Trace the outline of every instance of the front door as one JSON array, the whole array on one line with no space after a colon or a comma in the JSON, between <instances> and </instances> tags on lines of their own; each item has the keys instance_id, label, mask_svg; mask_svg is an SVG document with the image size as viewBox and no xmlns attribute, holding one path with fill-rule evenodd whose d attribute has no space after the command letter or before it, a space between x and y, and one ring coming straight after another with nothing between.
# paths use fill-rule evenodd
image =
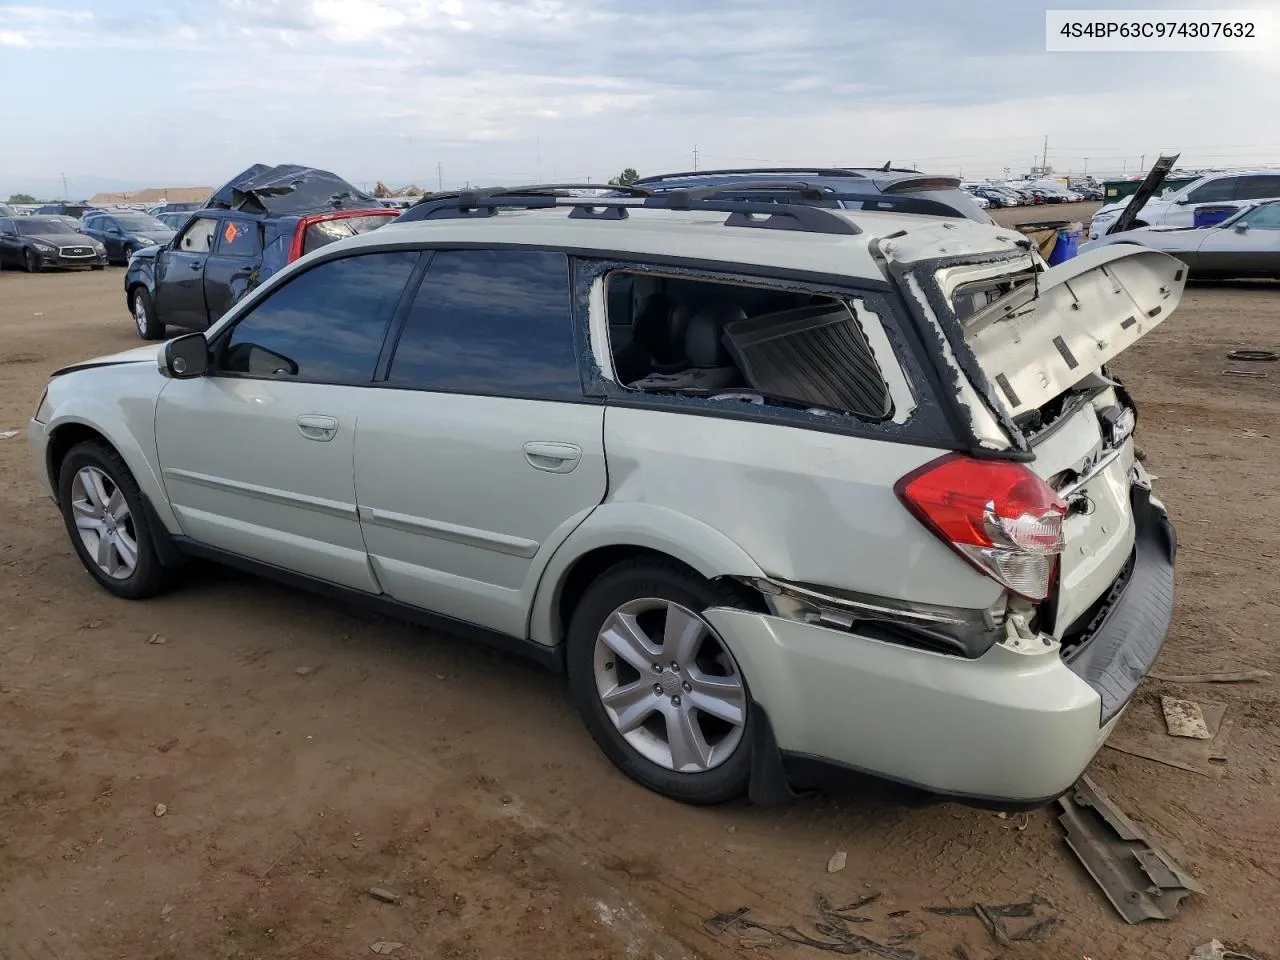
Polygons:
<instances>
[{"instance_id":1,"label":"front door","mask_svg":"<svg viewBox=\"0 0 1280 960\"><path fill-rule=\"evenodd\" d=\"M262 248L260 223L256 220L227 217L219 222L213 250L206 261L204 271L204 298L210 324L217 321L255 282L261 263Z\"/></svg>"},{"instance_id":2,"label":"front door","mask_svg":"<svg viewBox=\"0 0 1280 960\"><path fill-rule=\"evenodd\" d=\"M17 233L17 229L13 219L5 218L0 218L0 265L11 263L19 263L20 238Z\"/></svg>"},{"instance_id":3,"label":"front door","mask_svg":"<svg viewBox=\"0 0 1280 960\"><path fill-rule=\"evenodd\" d=\"M156 414L157 451L166 492L185 535L205 545L334 584L370 592L380 589L368 563L357 514L353 465L357 410L371 380L393 311L419 256L415 251L358 255L321 263L292 277L245 313L231 328L219 331L211 344L212 366L208 377L168 382L160 396Z\"/></svg>"},{"instance_id":4,"label":"front door","mask_svg":"<svg viewBox=\"0 0 1280 960\"><path fill-rule=\"evenodd\" d=\"M1229 225L1210 231L1199 249L1194 265L1200 272L1237 276L1250 275L1280 277L1280 202L1259 205Z\"/></svg>"},{"instance_id":5,"label":"front door","mask_svg":"<svg viewBox=\"0 0 1280 960\"><path fill-rule=\"evenodd\" d=\"M209 324L203 289L203 273L206 261L213 247L218 220L210 217L201 217L190 222L173 243L157 253L154 303L158 319L166 324L193 329L203 329Z\"/></svg>"},{"instance_id":6,"label":"front door","mask_svg":"<svg viewBox=\"0 0 1280 960\"><path fill-rule=\"evenodd\" d=\"M1190 191L1182 201L1168 204L1166 212L1160 222L1166 225L1193 227L1197 209L1204 205L1221 206L1234 206L1241 179L1237 177L1222 177L1203 184ZM1143 219L1140 213L1138 219Z\"/></svg>"},{"instance_id":7,"label":"front door","mask_svg":"<svg viewBox=\"0 0 1280 960\"><path fill-rule=\"evenodd\" d=\"M356 491L365 543L383 590L398 600L521 638L526 635L528 614L540 574L554 550L603 500L607 485L603 440L603 406L585 401L576 355L567 257L559 252L468 250L436 253L408 312L384 381L363 393L356 436Z\"/></svg>"}]
</instances>

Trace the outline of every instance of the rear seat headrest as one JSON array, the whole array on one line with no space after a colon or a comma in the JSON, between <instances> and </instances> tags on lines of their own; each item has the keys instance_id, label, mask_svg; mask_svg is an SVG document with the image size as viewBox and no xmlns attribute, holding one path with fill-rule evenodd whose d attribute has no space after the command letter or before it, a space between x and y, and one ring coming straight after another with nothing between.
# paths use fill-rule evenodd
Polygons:
<instances>
[{"instance_id":1,"label":"rear seat headrest","mask_svg":"<svg viewBox=\"0 0 1280 960\"><path fill-rule=\"evenodd\" d=\"M739 305L721 302L702 307L690 318L685 335L685 352L691 364L699 368L712 368L734 365L731 357L723 342L724 327L728 324L745 319L747 314Z\"/></svg>"}]
</instances>

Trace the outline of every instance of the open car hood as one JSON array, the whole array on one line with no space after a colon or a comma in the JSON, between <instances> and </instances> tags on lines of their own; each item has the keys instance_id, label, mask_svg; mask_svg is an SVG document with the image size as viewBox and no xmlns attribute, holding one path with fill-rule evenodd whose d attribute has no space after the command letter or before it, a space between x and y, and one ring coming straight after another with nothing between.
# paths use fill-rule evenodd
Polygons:
<instances>
[{"instance_id":1,"label":"open car hood","mask_svg":"<svg viewBox=\"0 0 1280 960\"><path fill-rule=\"evenodd\" d=\"M1008 296L962 321L966 340L987 377L999 391L1011 417L1038 408L1068 390L1105 365L1165 320L1179 303L1186 281L1186 265L1168 254L1130 244L1115 244L1092 249L1040 274L1038 283L1026 283Z\"/></svg>"}]
</instances>

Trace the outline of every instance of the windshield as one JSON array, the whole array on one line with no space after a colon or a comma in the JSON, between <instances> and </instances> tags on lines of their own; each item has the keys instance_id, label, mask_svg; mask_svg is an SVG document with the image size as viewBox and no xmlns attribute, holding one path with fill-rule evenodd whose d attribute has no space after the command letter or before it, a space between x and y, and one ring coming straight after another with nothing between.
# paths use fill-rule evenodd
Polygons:
<instances>
[{"instance_id":1,"label":"windshield","mask_svg":"<svg viewBox=\"0 0 1280 960\"><path fill-rule=\"evenodd\" d=\"M75 235L76 231L59 219L41 217L20 218L15 221L19 234L27 236L34 236L58 234L66 234Z\"/></svg>"},{"instance_id":2,"label":"windshield","mask_svg":"<svg viewBox=\"0 0 1280 960\"><path fill-rule=\"evenodd\" d=\"M122 229L126 231L141 232L151 232L168 230L164 223L152 217L140 215L117 216L116 219Z\"/></svg>"}]
</instances>

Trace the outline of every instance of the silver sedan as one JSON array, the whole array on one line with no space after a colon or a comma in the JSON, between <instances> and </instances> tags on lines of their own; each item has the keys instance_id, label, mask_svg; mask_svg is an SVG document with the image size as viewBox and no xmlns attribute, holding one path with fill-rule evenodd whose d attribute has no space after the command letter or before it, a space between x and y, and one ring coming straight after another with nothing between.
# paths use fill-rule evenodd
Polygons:
<instances>
[{"instance_id":1,"label":"silver sedan","mask_svg":"<svg viewBox=\"0 0 1280 960\"><path fill-rule=\"evenodd\" d=\"M1175 227L1147 227L1101 237L1082 246L1081 252L1116 243L1137 244L1170 254L1188 264L1191 276L1207 278L1263 277L1280 278L1280 199L1255 204L1214 226L1197 228Z\"/></svg>"}]
</instances>

